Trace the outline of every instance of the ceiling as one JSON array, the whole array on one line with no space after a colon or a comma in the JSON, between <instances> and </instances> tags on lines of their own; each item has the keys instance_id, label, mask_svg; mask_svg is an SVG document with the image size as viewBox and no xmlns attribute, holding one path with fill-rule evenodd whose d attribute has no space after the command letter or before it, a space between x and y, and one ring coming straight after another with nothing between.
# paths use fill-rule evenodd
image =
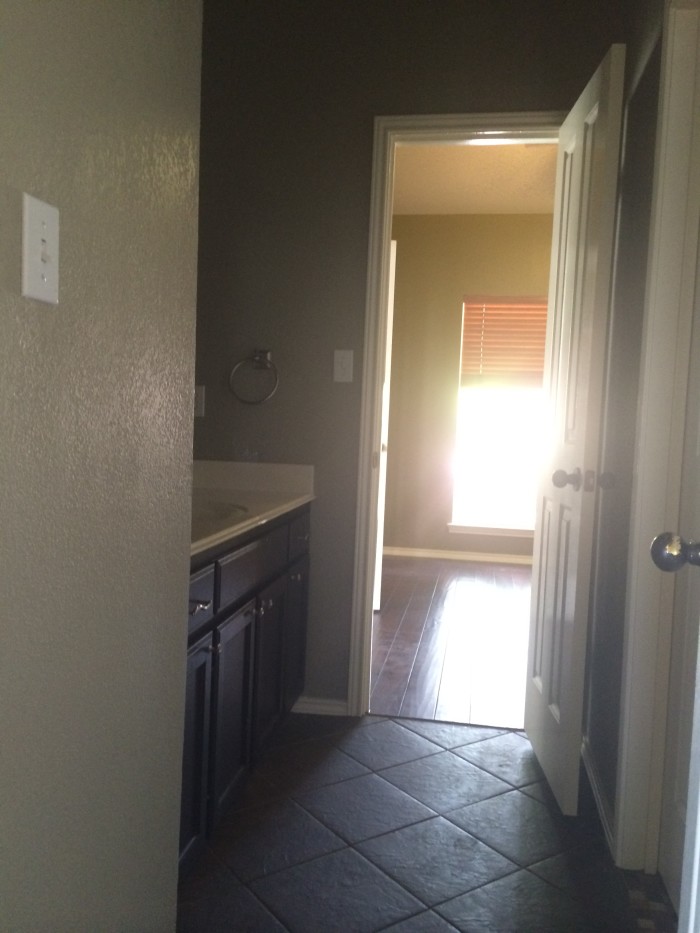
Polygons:
<instances>
[{"instance_id":1,"label":"ceiling","mask_svg":"<svg viewBox=\"0 0 700 933\"><path fill-rule=\"evenodd\" d=\"M499 145L435 144L398 144L396 150L393 214L548 214L553 212L554 186L557 146L555 142Z\"/></svg>"}]
</instances>

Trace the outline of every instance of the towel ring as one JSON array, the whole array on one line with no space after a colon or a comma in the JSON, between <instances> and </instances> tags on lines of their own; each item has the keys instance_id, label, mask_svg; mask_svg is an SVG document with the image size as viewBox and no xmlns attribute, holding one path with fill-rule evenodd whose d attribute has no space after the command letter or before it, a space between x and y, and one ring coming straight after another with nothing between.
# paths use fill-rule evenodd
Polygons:
<instances>
[{"instance_id":1,"label":"towel ring","mask_svg":"<svg viewBox=\"0 0 700 933\"><path fill-rule=\"evenodd\" d=\"M242 403L251 405L260 404L270 399L278 389L279 383L279 375L276 365L272 362L270 350L254 350L251 356L243 359L234 365L230 373L228 382L230 391ZM252 393L243 390L246 385L245 378L259 372L270 374L271 386L268 390L264 382L261 395L257 390ZM256 381L250 377L247 382L252 384Z\"/></svg>"}]
</instances>

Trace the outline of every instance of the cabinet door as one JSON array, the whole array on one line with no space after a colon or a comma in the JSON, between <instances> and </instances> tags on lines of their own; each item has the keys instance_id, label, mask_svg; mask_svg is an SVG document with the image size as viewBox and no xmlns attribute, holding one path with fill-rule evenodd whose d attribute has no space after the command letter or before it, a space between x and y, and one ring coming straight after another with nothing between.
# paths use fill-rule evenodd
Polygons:
<instances>
[{"instance_id":1,"label":"cabinet door","mask_svg":"<svg viewBox=\"0 0 700 933\"><path fill-rule=\"evenodd\" d=\"M210 726L210 705L212 674L212 659L213 637L209 634L189 648L187 656L187 670L180 829L180 867L185 870L196 857L205 840L206 828L209 746Z\"/></svg>"},{"instance_id":2,"label":"cabinet door","mask_svg":"<svg viewBox=\"0 0 700 933\"><path fill-rule=\"evenodd\" d=\"M200 629L214 617L214 597L215 569L213 563L190 575L188 618L188 638L195 636L198 629Z\"/></svg>"},{"instance_id":3,"label":"cabinet door","mask_svg":"<svg viewBox=\"0 0 700 933\"><path fill-rule=\"evenodd\" d=\"M283 706L286 713L290 710L303 691L305 675L306 633L308 594L309 560L307 555L291 565L288 577L283 635Z\"/></svg>"},{"instance_id":4,"label":"cabinet door","mask_svg":"<svg viewBox=\"0 0 700 933\"><path fill-rule=\"evenodd\" d=\"M289 526L289 558L291 562L309 552L310 532L310 510L307 508L292 519Z\"/></svg>"},{"instance_id":5,"label":"cabinet door","mask_svg":"<svg viewBox=\"0 0 700 933\"><path fill-rule=\"evenodd\" d=\"M214 683L215 706L212 712L214 743L212 751L212 783L210 829L230 805L246 775L250 759L251 675L255 607L253 600L217 627L216 636Z\"/></svg>"},{"instance_id":6,"label":"cabinet door","mask_svg":"<svg viewBox=\"0 0 700 933\"><path fill-rule=\"evenodd\" d=\"M287 582L286 573L260 592L258 602L255 642L255 666L253 720L253 750L256 754L261 749L281 715L282 707L282 638Z\"/></svg>"}]
</instances>

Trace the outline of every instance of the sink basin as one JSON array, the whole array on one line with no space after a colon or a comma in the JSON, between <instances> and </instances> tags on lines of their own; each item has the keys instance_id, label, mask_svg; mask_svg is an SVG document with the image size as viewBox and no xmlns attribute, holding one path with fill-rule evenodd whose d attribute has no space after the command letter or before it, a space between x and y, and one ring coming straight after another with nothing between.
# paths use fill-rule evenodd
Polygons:
<instances>
[{"instance_id":1,"label":"sink basin","mask_svg":"<svg viewBox=\"0 0 700 933\"><path fill-rule=\"evenodd\" d=\"M203 519L211 519L216 520L223 519L234 519L239 518L248 513L248 508L238 504L221 501L207 501L196 506L196 513Z\"/></svg>"},{"instance_id":2,"label":"sink basin","mask_svg":"<svg viewBox=\"0 0 700 933\"><path fill-rule=\"evenodd\" d=\"M249 514L249 508L245 506L226 498L226 492L210 490L203 491L195 490L193 494L192 507L192 521L191 528L192 540L196 540L210 536L227 528L235 526L246 519Z\"/></svg>"}]
</instances>

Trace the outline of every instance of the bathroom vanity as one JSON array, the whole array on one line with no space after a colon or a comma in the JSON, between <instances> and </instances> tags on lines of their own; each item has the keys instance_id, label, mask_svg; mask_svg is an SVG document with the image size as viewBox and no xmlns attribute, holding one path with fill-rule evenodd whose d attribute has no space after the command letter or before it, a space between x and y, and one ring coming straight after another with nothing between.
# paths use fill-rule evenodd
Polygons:
<instances>
[{"instance_id":1,"label":"bathroom vanity","mask_svg":"<svg viewBox=\"0 0 700 933\"><path fill-rule=\"evenodd\" d=\"M193 493L191 567L188 618L186 704L180 837L180 866L185 871L236 796L278 721L291 709L303 690L310 544L310 503L313 497L313 468L276 465L195 462Z\"/></svg>"}]
</instances>

